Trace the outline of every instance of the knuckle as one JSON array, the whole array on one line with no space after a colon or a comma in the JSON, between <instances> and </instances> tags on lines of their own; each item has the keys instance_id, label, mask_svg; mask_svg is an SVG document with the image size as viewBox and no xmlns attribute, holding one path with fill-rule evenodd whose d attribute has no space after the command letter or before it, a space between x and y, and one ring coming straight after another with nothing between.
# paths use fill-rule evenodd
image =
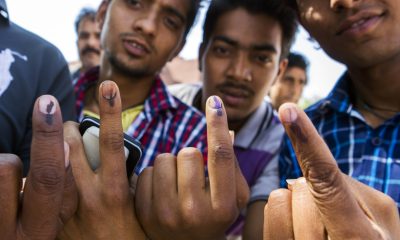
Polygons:
<instances>
[{"instance_id":1,"label":"knuckle","mask_svg":"<svg viewBox=\"0 0 400 240\"><path fill-rule=\"evenodd\" d=\"M215 156L218 161L229 161L233 160L235 156L234 155L232 147L232 145L227 143L219 143L212 148L212 150Z\"/></svg>"},{"instance_id":2,"label":"knuckle","mask_svg":"<svg viewBox=\"0 0 400 240\"><path fill-rule=\"evenodd\" d=\"M101 138L100 136L100 146L105 146L112 151L118 151L122 150L124 145L123 138L123 132L121 131L113 131L105 133Z\"/></svg>"},{"instance_id":3,"label":"knuckle","mask_svg":"<svg viewBox=\"0 0 400 240\"><path fill-rule=\"evenodd\" d=\"M21 161L20 160L16 155L10 154L0 154L0 182L4 183L9 181L9 179L13 179L17 177L18 173L21 173L22 165Z\"/></svg>"},{"instance_id":4,"label":"knuckle","mask_svg":"<svg viewBox=\"0 0 400 240\"><path fill-rule=\"evenodd\" d=\"M191 200L192 201L186 201L185 204L182 205L181 210L181 211L183 222L187 228L189 228L193 226L197 226L201 223L200 219L202 214L199 208L196 206L195 201Z\"/></svg>"},{"instance_id":5,"label":"knuckle","mask_svg":"<svg viewBox=\"0 0 400 240\"><path fill-rule=\"evenodd\" d=\"M171 212L171 211L165 210L167 211L159 211L158 214L158 220L161 226L162 226L168 229L179 229L181 226L181 222L177 216L177 215Z\"/></svg>"},{"instance_id":6,"label":"knuckle","mask_svg":"<svg viewBox=\"0 0 400 240\"><path fill-rule=\"evenodd\" d=\"M216 217L218 221L226 225L230 225L237 218L239 213L238 209L235 204L227 204L224 206L221 205L215 208L214 211L216 213Z\"/></svg>"},{"instance_id":7,"label":"knuckle","mask_svg":"<svg viewBox=\"0 0 400 240\"><path fill-rule=\"evenodd\" d=\"M41 194L48 195L55 193L63 189L64 185L64 176L63 171L60 167L48 160L41 162L44 163L39 166L32 166L31 168L29 177L33 188L36 192Z\"/></svg>"}]
</instances>

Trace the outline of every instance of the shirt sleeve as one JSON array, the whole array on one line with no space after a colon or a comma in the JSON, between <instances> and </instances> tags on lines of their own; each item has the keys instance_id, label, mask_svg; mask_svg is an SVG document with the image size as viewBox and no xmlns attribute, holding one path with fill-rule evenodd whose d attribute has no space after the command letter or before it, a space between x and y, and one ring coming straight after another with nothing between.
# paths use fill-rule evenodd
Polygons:
<instances>
[{"instance_id":1,"label":"shirt sleeve","mask_svg":"<svg viewBox=\"0 0 400 240\"><path fill-rule=\"evenodd\" d=\"M297 159L294 150L290 141L287 135L285 133L284 139L282 143L283 144L281 150L282 148L279 158L279 169L280 187L286 188L287 186L286 179L295 179L302 176L301 168L300 167L297 161Z\"/></svg>"}]
</instances>

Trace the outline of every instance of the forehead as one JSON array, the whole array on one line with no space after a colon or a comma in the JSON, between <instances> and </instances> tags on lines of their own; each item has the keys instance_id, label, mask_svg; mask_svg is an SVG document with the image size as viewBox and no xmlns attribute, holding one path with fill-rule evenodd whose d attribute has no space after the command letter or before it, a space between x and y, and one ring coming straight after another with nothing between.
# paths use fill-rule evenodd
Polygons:
<instances>
[{"instance_id":1,"label":"forehead","mask_svg":"<svg viewBox=\"0 0 400 240\"><path fill-rule=\"evenodd\" d=\"M86 18L80 22L78 29L78 32L85 31L95 31L100 32L100 29L98 23L95 21L90 20L92 19Z\"/></svg>"},{"instance_id":2,"label":"forehead","mask_svg":"<svg viewBox=\"0 0 400 240\"><path fill-rule=\"evenodd\" d=\"M305 70L299 67L295 66L287 68L286 73L285 71L285 75L294 75L300 78L306 78L306 74Z\"/></svg>"},{"instance_id":3,"label":"forehead","mask_svg":"<svg viewBox=\"0 0 400 240\"><path fill-rule=\"evenodd\" d=\"M166 10L172 10L177 11L182 15L185 17L187 17L190 8L193 0L140 0L148 4L159 7L161 11Z\"/></svg>"},{"instance_id":4,"label":"forehead","mask_svg":"<svg viewBox=\"0 0 400 240\"><path fill-rule=\"evenodd\" d=\"M254 14L249 12L242 8L238 8L225 13L221 16L217 20L215 28L211 34L211 38L218 36L225 36L243 44L257 44L270 43L277 44L280 46L282 37L282 33L280 25L276 20L264 14Z\"/></svg>"}]
</instances>

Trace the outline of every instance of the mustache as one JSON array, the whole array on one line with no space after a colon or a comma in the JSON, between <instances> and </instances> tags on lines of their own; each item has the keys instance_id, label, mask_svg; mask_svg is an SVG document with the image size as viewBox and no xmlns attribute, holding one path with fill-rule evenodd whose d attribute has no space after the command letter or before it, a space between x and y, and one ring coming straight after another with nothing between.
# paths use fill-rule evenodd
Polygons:
<instances>
[{"instance_id":1,"label":"mustache","mask_svg":"<svg viewBox=\"0 0 400 240\"><path fill-rule=\"evenodd\" d=\"M95 48L91 47L85 47L83 50L82 48L81 55L84 55L88 53L92 52L96 54L100 55L100 49Z\"/></svg>"},{"instance_id":2,"label":"mustache","mask_svg":"<svg viewBox=\"0 0 400 240\"><path fill-rule=\"evenodd\" d=\"M228 88L239 89L247 95L247 96L254 95L254 91L245 84L243 84L234 80L228 80L222 83L217 86L218 89L224 89Z\"/></svg>"}]
</instances>

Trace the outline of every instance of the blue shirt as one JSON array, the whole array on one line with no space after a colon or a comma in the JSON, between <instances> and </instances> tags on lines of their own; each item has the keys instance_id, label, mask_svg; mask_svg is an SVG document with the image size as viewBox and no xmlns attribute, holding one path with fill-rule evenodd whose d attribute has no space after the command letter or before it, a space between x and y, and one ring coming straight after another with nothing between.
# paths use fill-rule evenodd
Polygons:
<instances>
[{"instance_id":1,"label":"blue shirt","mask_svg":"<svg viewBox=\"0 0 400 240\"><path fill-rule=\"evenodd\" d=\"M327 144L338 164L342 172L373 188L382 192L393 198L397 204L400 211L400 112L376 128L369 126L363 117L352 104L350 99L351 85L348 74L344 74L340 79L328 97L318 102L307 109L306 112L316 128ZM295 154L289 139L285 136L283 147L279 161L279 167L281 183L282 187L286 186L286 179L296 178L302 175L301 170L297 162Z\"/></svg>"}]
</instances>

